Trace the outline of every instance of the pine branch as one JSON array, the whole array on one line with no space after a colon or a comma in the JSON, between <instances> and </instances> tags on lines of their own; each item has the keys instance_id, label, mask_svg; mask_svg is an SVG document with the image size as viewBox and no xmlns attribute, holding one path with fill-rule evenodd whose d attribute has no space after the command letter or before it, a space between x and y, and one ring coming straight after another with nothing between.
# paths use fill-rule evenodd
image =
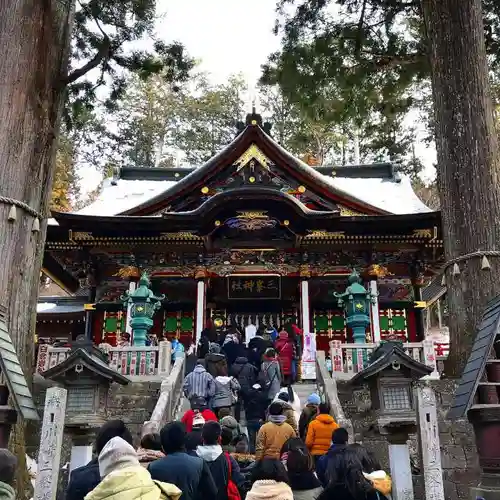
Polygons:
<instances>
[{"instance_id":1,"label":"pine branch","mask_svg":"<svg viewBox=\"0 0 500 500\"><path fill-rule=\"evenodd\" d=\"M86 74L90 71L98 66L105 59L109 57L111 43L109 38L106 35L103 40L102 44L95 56L83 66L74 70L64 79L63 83L66 85L70 84L74 82Z\"/></svg>"}]
</instances>

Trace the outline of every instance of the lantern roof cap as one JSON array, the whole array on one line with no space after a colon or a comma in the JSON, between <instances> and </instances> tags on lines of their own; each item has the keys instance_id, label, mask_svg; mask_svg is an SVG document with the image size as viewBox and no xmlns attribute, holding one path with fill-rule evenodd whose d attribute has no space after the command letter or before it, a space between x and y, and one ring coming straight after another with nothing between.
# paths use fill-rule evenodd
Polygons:
<instances>
[{"instance_id":1,"label":"lantern roof cap","mask_svg":"<svg viewBox=\"0 0 500 500\"><path fill-rule=\"evenodd\" d=\"M115 370L109 367L104 354L98 349L93 346L84 338L79 338L72 346L70 354L65 360L42 373L41 374L44 378L64 382L65 378L67 372L74 370L77 365L81 365L101 378L108 381L109 383L116 382L122 385L127 385L130 381L130 379L122 375Z\"/></svg>"},{"instance_id":2,"label":"lantern roof cap","mask_svg":"<svg viewBox=\"0 0 500 500\"><path fill-rule=\"evenodd\" d=\"M415 380L432 373L433 368L417 361L408 355L404 350L402 342L392 341L383 341L373 352L370 359L370 364L365 368L354 376L349 382L353 385L359 385L376 376L385 369L392 366L395 369L400 369L403 367L410 371L411 378Z\"/></svg>"}]
</instances>

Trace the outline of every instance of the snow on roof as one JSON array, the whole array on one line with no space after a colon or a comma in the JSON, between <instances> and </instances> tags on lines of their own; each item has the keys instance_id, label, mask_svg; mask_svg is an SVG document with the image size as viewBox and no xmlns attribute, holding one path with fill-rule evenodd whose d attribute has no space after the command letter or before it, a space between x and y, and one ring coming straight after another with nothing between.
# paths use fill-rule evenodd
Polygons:
<instances>
[{"instance_id":1,"label":"snow on roof","mask_svg":"<svg viewBox=\"0 0 500 500\"><path fill-rule=\"evenodd\" d=\"M120 179L112 183L110 177L103 182L103 187L97 199L92 203L76 213L83 215L88 215L109 216L116 215L133 208L145 202L170 188L175 185L176 181L156 181L134 180L124 180Z\"/></svg>"},{"instance_id":2,"label":"snow on roof","mask_svg":"<svg viewBox=\"0 0 500 500\"><path fill-rule=\"evenodd\" d=\"M393 214L405 214L429 212L430 210L418 197L413 190L409 179L403 177L400 181L380 178L356 178L330 177L322 174L309 167L314 172L314 176L320 177L329 184L348 195L360 200L368 204ZM102 191L94 202L76 213L84 215L109 216L116 215L140 205L166 191L177 183L174 181L126 180L120 179L112 183L110 178L104 181Z\"/></svg>"},{"instance_id":3,"label":"snow on roof","mask_svg":"<svg viewBox=\"0 0 500 500\"><path fill-rule=\"evenodd\" d=\"M406 214L427 212L431 211L418 197L415 193L408 178L403 178L399 181L380 178L356 178L330 177L324 176L328 183L336 188L361 200L371 205L393 214L401 215Z\"/></svg>"},{"instance_id":4,"label":"snow on roof","mask_svg":"<svg viewBox=\"0 0 500 500\"><path fill-rule=\"evenodd\" d=\"M37 313L45 312L55 308L57 307L57 304L53 303L38 303L37 306Z\"/></svg>"}]
</instances>

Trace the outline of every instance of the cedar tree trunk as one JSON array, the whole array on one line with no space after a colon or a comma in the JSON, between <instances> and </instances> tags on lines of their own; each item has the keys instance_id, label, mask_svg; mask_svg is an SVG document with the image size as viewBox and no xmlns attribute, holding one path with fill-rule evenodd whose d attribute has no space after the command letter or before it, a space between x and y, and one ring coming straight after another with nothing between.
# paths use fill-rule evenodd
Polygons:
<instances>
[{"instance_id":1,"label":"cedar tree trunk","mask_svg":"<svg viewBox=\"0 0 500 500\"><path fill-rule=\"evenodd\" d=\"M438 162L438 186L440 194L445 253L446 261L479 250L500 250L500 203L497 137L495 131L492 101L490 97L482 16L481 0L421 0L428 40L432 77ZM476 258L459 264L461 272L458 276L452 276L452 267L448 268L446 275L449 305L450 353L446 370L449 375L459 376L465 366L482 312L488 300L500 293L500 258L490 258L491 270L481 271L481 259Z\"/></svg>"},{"instance_id":2,"label":"cedar tree trunk","mask_svg":"<svg viewBox=\"0 0 500 500\"><path fill-rule=\"evenodd\" d=\"M16 221L8 221L10 206L0 202L0 304L6 308L9 330L27 379L31 382L34 361L33 352L39 277L42 261L55 158L55 142L58 132L64 89L61 83L66 74L73 13L73 0L0 0L0 195L22 201L43 215L40 232L32 233L34 217L20 208L16 209L17 217ZM17 499L25 498L24 434L22 421L13 434L13 446L20 462Z\"/></svg>"}]
</instances>

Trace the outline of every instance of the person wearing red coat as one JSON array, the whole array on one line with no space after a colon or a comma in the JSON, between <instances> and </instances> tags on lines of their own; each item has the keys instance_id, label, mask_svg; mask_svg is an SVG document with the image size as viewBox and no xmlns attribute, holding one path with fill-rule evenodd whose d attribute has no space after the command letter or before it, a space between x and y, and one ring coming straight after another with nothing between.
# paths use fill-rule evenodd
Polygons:
<instances>
[{"instance_id":1,"label":"person wearing red coat","mask_svg":"<svg viewBox=\"0 0 500 500\"><path fill-rule=\"evenodd\" d=\"M192 432L193 426L193 422L196 416L200 416L205 421L201 423L209 421L213 421L218 422L217 417L214 412L209 409L203 399L194 399L191 404L191 409L186 411L180 421L186 426L186 430L188 433Z\"/></svg>"},{"instance_id":2,"label":"person wearing red coat","mask_svg":"<svg viewBox=\"0 0 500 500\"><path fill-rule=\"evenodd\" d=\"M279 337L276 343L275 348L278 354L278 358L280 363L283 376L291 380L293 373L293 361L295 358L296 352L294 343L292 339L290 339L288 334L286 331L282 331L279 333Z\"/></svg>"}]
</instances>

